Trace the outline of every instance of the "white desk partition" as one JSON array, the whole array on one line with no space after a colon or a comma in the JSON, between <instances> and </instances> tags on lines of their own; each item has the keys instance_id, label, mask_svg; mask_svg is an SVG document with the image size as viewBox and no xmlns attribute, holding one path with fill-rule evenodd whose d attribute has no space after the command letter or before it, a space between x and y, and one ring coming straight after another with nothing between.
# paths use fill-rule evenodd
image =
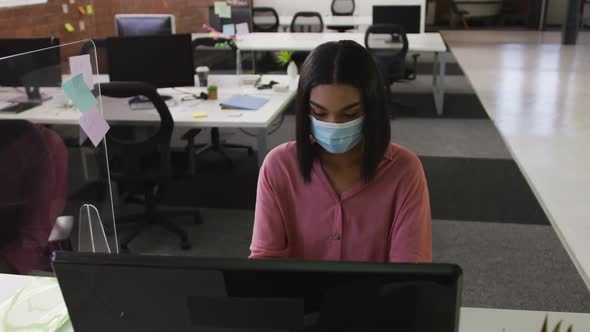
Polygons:
<instances>
[{"instance_id":1,"label":"white desk partition","mask_svg":"<svg viewBox=\"0 0 590 332\"><path fill-rule=\"evenodd\" d=\"M279 0L253 0L254 7L272 7L277 11L278 15L284 17L293 16L296 12L305 11L314 11L320 13L323 17L331 16L331 6L332 0L299 0L295 1ZM421 6L421 20L420 25L422 34L425 30L426 8L426 0L355 0L355 10L354 15L359 16L367 16L372 17L373 11L373 6L381 5L402 6Z\"/></svg>"}]
</instances>

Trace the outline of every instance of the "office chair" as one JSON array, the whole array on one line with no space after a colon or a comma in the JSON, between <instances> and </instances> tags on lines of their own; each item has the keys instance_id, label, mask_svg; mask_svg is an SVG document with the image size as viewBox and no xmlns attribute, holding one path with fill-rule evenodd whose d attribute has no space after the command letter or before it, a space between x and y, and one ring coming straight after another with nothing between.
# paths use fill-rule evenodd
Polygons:
<instances>
[{"instance_id":1,"label":"office chair","mask_svg":"<svg viewBox=\"0 0 590 332\"><path fill-rule=\"evenodd\" d=\"M231 18L222 18L215 14L214 7L210 5L209 10L209 26L221 32L224 24L231 24L248 23L249 29L252 32L252 8L248 6L231 6Z\"/></svg>"},{"instance_id":2,"label":"office chair","mask_svg":"<svg viewBox=\"0 0 590 332\"><path fill-rule=\"evenodd\" d=\"M449 24L451 28L455 28L456 24L456 22L455 17L459 17L459 18L462 22L463 26L465 29L469 29L469 27L466 21L466 16L469 15L469 12L465 10L460 9L458 5L455 0L450 0L450 15Z\"/></svg>"},{"instance_id":3,"label":"office chair","mask_svg":"<svg viewBox=\"0 0 590 332\"><path fill-rule=\"evenodd\" d=\"M198 128L194 128L185 133L181 138L187 141L187 147L189 154L189 164L193 173L195 168L195 157L209 151L214 151L219 153L224 158L228 165L233 165L233 162L225 152L225 148L243 149L247 150L249 156L253 155L254 151L250 146L238 144L227 143L220 141L220 133L218 127L211 128L210 143L206 144L194 144L195 138L202 130ZM227 41L219 38L216 39L208 37L204 38L198 38L193 40L193 48L196 50L201 47L214 47L216 43ZM231 50L234 55L236 54L237 48L235 44L229 44Z\"/></svg>"},{"instance_id":4,"label":"office chair","mask_svg":"<svg viewBox=\"0 0 590 332\"><path fill-rule=\"evenodd\" d=\"M323 32L324 25L323 24L323 20L320 14L316 12L299 12L294 15L290 27L290 32Z\"/></svg>"},{"instance_id":5,"label":"office chair","mask_svg":"<svg viewBox=\"0 0 590 332\"><path fill-rule=\"evenodd\" d=\"M419 54L412 55L413 63L411 66L407 66L406 60L409 44L404 28L400 25L388 24L377 24L369 27L365 34L365 47L373 56L379 68L386 86L386 90L389 94L390 87L393 83L405 80L414 80L416 76L417 61ZM393 101L393 104L403 109L412 108L397 101ZM386 39L379 39L371 38L371 35L387 35Z\"/></svg>"},{"instance_id":6,"label":"office chair","mask_svg":"<svg viewBox=\"0 0 590 332\"><path fill-rule=\"evenodd\" d=\"M352 16L354 12L355 8L355 0L333 0L331 6L331 11L334 16ZM340 32L344 32L348 30L351 30L355 28L354 26L329 26L326 28Z\"/></svg>"},{"instance_id":7,"label":"office chair","mask_svg":"<svg viewBox=\"0 0 590 332\"><path fill-rule=\"evenodd\" d=\"M280 23L278 14L274 8L268 7L252 7L252 18L253 32L278 32Z\"/></svg>"},{"instance_id":8,"label":"office chair","mask_svg":"<svg viewBox=\"0 0 590 332\"><path fill-rule=\"evenodd\" d=\"M143 205L144 212L138 214L123 216L116 219L118 225L127 221L137 221L141 223L130 236L120 242L122 249L128 249L129 243L150 226L160 226L179 237L181 241L181 248L185 250L191 247L187 233L176 225L164 218L166 217L187 215L193 217L195 223L202 223L199 208L167 207L162 204L161 193L169 186L173 179L170 157L170 144L174 123L167 105L154 87L142 82L112 82L99 84L102 96L118 98L128 98L136 96L145 96L153 103L160 117L160 125L158 131L150 137L140 141L136 140L122 139L110 133L106 136L111 180L117 183L121 192L127 196L125 202Z\"/></svg>"},{"instance_id":9,"label":"office chair","mask_svg":"<svg viewBox=\"0 0 590 332\"><path fill-rule=\"evenodd\" d=\"M58 218L63 212L68 196L68 151L63 141L53 130L22 120L7 120L0 120L0 202L0 257L9 267L10 271L4 271L0 273L10 273L29 274L33 270L39 268L39 264L48 257L46 252L49 242L49 236Z\"/></svg>"}]
</instances>

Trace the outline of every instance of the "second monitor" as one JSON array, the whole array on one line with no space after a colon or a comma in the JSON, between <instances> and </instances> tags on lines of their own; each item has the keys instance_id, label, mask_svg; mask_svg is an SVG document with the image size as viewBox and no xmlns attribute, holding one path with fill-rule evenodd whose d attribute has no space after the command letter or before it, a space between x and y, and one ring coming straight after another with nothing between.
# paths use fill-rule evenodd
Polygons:
<instances>
[{"instance_id":1,"label":"second monitor","mask_svg":"<svg viewBox=\"0 0 590 332\"><path fill-rule=\"evenodd\" d=\"M107 39L107 52L110 81L137 81L151 84L158 88L171 87L194 86L194 76L193 53L191 35L187 34L178 34L180 35L160 36L128 37L112 38Z\"/></svg>"},{"instance_id":2,"label":"second monitor","mask_svg":"<svg viewBox=\"0 0 590 332\"><path fill-rule=\"evenodd\" d=\"M421 7L417 5L398 5L394 6L373 6L373 24L394 24L401 25L404 29L406 33L421 33Z\"/></svg>"}]
</instances>

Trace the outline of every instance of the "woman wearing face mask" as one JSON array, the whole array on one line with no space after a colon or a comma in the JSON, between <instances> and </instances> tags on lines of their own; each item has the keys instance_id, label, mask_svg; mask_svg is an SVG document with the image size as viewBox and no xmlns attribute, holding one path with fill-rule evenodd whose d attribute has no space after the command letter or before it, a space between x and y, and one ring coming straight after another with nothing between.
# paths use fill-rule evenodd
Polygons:
<instances>
[{"instance_id":1,"label":"woman wearing face mask","mask_svg":"<svg viewBox=\"0 0 590 332\"><path fill-rule=\"evenodd\" d=\"M414 154L400 146L390 143L390 129L385 88L373 58L363 47L352 41L324 43L313 51L302 66L296 101L296 141L286 143L274 149L268 154L260 171L250 258L288 258L312 260L337 260L383 262L428 262L432 261L431 236L431 219L428 191L423 169L419 160Z\"/></svg>"}]
</instances>

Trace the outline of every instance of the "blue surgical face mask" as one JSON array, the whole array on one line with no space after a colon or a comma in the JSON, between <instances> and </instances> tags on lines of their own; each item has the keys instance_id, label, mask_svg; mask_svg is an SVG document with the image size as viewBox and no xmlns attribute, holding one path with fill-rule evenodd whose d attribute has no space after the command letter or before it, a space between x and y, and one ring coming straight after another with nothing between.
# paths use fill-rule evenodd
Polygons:
<instances>
[{"instance_id":1,"label":"blue surgical face mask","mask_svg":"<svg viewBox=\"0 0 590 332\"><path fill-rule=\"evenodd\" d=\"M358 118L352 121L344 123L333 123L320 121L310 115L312 134L314 138L322 148L331 153L343 153L348 151L362 141L363 136L362 131L364 116Z\"/></svg>"}]
</instances>

